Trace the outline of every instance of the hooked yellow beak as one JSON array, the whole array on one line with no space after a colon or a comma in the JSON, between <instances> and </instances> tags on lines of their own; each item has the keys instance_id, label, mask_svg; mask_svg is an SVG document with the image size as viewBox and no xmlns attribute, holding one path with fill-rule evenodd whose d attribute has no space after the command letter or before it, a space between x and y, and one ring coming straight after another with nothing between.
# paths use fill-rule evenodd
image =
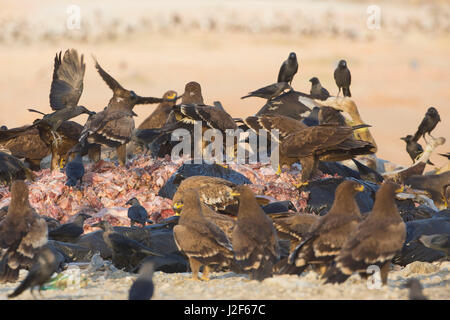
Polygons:
<instances>
[{"instance_id":1,"label":"hooked yellow beak","mask_svg":"<svg viewBox=\"0 0 450 320\"><path fill-rule=\"evenodd\" d=\"M183 204L179 203L174 203L173 206L174 209L177 210L181 209L183 206Z\"/></svg>"},{"instance_id":2,"label":"hooked yellow beak","mask_svg":"<svg viewBox=\"0 0 450 320\"><path fill-rule=\"evenodd\" d=\"M172 93L172 94L166 96L166 99L171 100L176 98L177 94L176 93Z\"/></svg>"},{"instance_id":3,"label":"hooked yellow beak","mask_svg":"<svg viewBox=\"0 0 450 320\"><path fill-rule=\"evenodd\" d=\"M357 186L359 187L355 187L355 191L356 190L360 192L364 191L364 186L362 185Z\"/></svg>"},{"instance_id":4,"label":"hooked yellow beak","mask_svg":"<svg viewBox=\"0 0 450 320\"><path fill-rule=\"evenodd\" d=\"M402 185L401 187L395 190L395 193L400 193L404 191L405 189L406 188Z\"/></svg>"}]
</instances>

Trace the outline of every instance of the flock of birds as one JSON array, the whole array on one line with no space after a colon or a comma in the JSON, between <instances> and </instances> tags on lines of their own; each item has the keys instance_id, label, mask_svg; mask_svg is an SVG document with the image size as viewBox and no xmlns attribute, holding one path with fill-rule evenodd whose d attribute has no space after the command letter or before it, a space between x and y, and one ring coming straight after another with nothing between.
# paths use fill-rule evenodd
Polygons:
<instances>
[{"instance_id":1,"label":"flock of birds","mask_svg":"<svg viewBox=\"0 0 450 320\"><path fill-rule=\"evenodd\" d=\"M95 61L96 70L114 93L104 111L95 113L77 104L82 93L85 68L84 57L72 49L56 55L50 94L50 106L54 112L46 114L31 125L10 129L3 126L0 131L0 144L10 153L0 152L1 180L11 185L11 203L0 211L0 282L16 282L21 268L29 271L26 277L9 297L16 297L28 288L41 287L59 270L64 259L54 248L47 245L48 239L64 242L75 242L83 232L83 222L91 216L81 213L71 223L50 227L52 220L37 214L28 201L29 188L24 179L32 180L42 158L51 153L51 170L65 168L68 187L81 187L85 171L83 155L95 162L101 160L101 146L115 148L119 165L126 165L128 153L150 152L152 157L162 157L170 153L174 145L170 138L172 131L182 128L192 131L194 121L201 121L204 130L210 128L221 130L242 128L256 131L277 129L280 134L280 174L283 166L300 162L302 169L298 186L299 190L317 177L319 162L354 161L361 174L380 185L371 212L362 214L355 199L356 195L364 190L364 185L352 180L344 180L336 190L332 207L325 216L293 212L284 204L269 215L251 188L216 177L196 176L183 179L172 201L178 219L172 227L175 245L188 259L193 278L208 280L210 271L222 268L249 274L250 278L261 281L277 273L300 274L311 266L328 283L341 283L355 273L367 278L369 265L380 267L382 283L386 284L393 257L401 250L406 238L406 228L395 201L396 194L404 191L403 183L431 193L432 199L444 209L447 205L446 193L450 184L448 172L427 176L421 174L408 176L402 183L387 181L372 167L355 160L357 156L375 154L376 148L374 141L358 139L357 132L367 132L369 125L349 123L338 109L327 105L327 99L333 98L316 77L311 79L310 94L299 93L290 86L298 68L296 53L290 53L288 59L282 63L276 83L254 91L241 98L259 97L267 100L266 105L256 115L241 119L233 119L218 101L212 106L204 104L200 84L192 81L186 84L184 93L179 97L175 91L167 91L162 98L144 97L124 88ZM135 197L127 202L132 231L120 232L104 220L95 225L103 230L102 239L112 250L112 262L118 267L141 272L130 290L130 299L149 299L153 293L153 263L142 263L147 256L162 256L131 235L151 223L146 210ZM415 163L424 151L418 140L431 132L440 120L437 109L430 107L416 133L405 137L409 154ZM345 60L341 60L333 73L339 92L343 91L343 102L350 97L351 75ZM139 127L135 129L133 107L138 104L160 103L158 107ZM449 252L449 234L423 239L427 245ZM281 259L279 239L289 239L291 248L288 256ZM83 113L90 115L83 126L69 120ZM222 212L230 206L237 219ZM311 110L304 104L322 102ZM18 159L25 159L26 165Z\"/></svg>"}]
</instances>

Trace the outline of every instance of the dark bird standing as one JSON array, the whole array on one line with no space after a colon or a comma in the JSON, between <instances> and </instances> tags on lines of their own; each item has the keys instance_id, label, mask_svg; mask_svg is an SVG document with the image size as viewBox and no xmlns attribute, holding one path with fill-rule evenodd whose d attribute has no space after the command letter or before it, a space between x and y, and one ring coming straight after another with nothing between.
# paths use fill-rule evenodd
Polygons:
<instances>
[{"instance_id":1,"label":"dark bird standing","mask_svg":"<svg viewBox=\"0 0 450 320\"><path fill-rule=\"evenodd\" d=\"M233 258L233 249L228 238L222 230L216 225L206 219L202 212L203 211L198 194L195 190L189 189L184 192L183 205L180 218L178 224L173 229L174 238L178 249L184 253L188 257L193 279L198 281L198 274L201 266L204 266L202 280L209 280L208 277L211 265L229 266Z\"/></svg>"},{"instance_id":2,"label":"dark bird standing","mask_svg":"<svg viewBox=\"0 0 450 320\"><path fill-rule=\"evenodd\" d=\"M248 95L241 97L241 99L244 99L250 97L258 97L263 98L268 100L272 100L273 98L277 97L286 90L289 89L289 90L293 90L291 86L286 82L278 82L273 84L272 84L256 90L249 93Z\"/></svg>"},{"instance_id":3,"label":"dark bird standing","mask_svg":"<svg viewBox=\"0 0 450 320\"><path fill-rule=\"evenodd\" d=\"M153 222L152 221L148 219L148 213L144 207L140 204L137 198L134 197L132 198L126 202L126 205L131 205L131 206L128 210L127 215L128 217L131 221L131 226L132 226L136 223L140 224L144 227L146 223L148 223L152 224Z\"/></svg>"},{"instance_id":4,"label":"dark bird standing","mask_svg":"<svg viewBox=\"0 0 450 320\"><path fill-rule=\"evenodd\" d=\"M0 282L15 282L18 278L20 269L29 268L32 266L34 256L39 250L43 246L47 243L47 225L45 220L39 217L29 202L29 193L28 188L24 181L20 180L16 180L11 187L11 201L9 205L7 214L0 224L0 248L6 249L3 254L0 263Z\"/></svg>"},{"instance_id":5,"label":"dark bird standing","mask_svg":"<svg viewBox=\"0 0 450 320\"><path fill-rule=\"evenodd\" d=\"M21 283L14 291L14 292L8 295L8 298L13 298L18 296L23 293L26 289L30 289L31 294L33 295L33 291L35 287L38 287L39 293L42 288L51 278L54 273L59 271L64 261L64 257L59 251L53 250L47 246L43 246L35 256L33 264L28 273L26 277Z\"/></svg>"},{"instance_id":6,"label":"dark bird standing","mask_svg":"<svg viewBox=\"0 0 450 320\"><path fill-rule=\"evenodd\" d=\"M409 300L428 300L428 299L423 293L423 288L419 280L414 278L410 279L409 278L406 284L405 287L409 289Z\"/></svg>"},{"instance_id":7,"label":"dark bird standing","mask_svg":"<svg viewBox=\"0 0 450 320\"><path fill-rule=\"evenodd\" d=\"M154 271L154 264L151 262L147 262L142 264L139 271L139 276L135 281L130 288L128 300L150 300L153 295L154 291L154 285L152 280Z\"/></svg>"},{"instance_id":8,"label":"dark bird standing","mask_svg":"<svg viewBox=\"0 0 450 320\"><path fill-rule=\"evenodd\" d=\"M155 256L161 256L161 255L139 242L132 239L121 233L115 231L113 227L106 221L103 220L91 226L93 227L99 227L104 231L102 236L106 244L112 251L112 262L115 267L119 269L123 269L129 272L135 272L141 261L146 257L150 255Z\"/></svg>"},{"instance_id":9,"label":"dark bird standing","mask_svg":"<svg viewBox=\"0 0 450 320\"><path fill-rule=\"evenodd\" d=\"M277 82L286 82L290 84L291 84L294 76L297 73L298 69L298 63L297 58L295 52L291 52L289 55L288 59L283 62L280 68L277 80Z\"/></svg>"},{"instance_id":10,"label":"dark bird standing","mask_svg":"<svg viewBox=\"0 0 450 320\"><path fill-rule=\"evenodd\" d=\"M243 270L250 273L250 279L261 281L273 275L273 267L279 258L280 254L277 233L270 218L264 212L257 202L253 193L249 187L245 186L240 186L237 193L234 195L239 196L239 208L237 221L232 236L232 244L235 255L235 259Z\"/></svg>"},{"instance_id":11,"label":"dark bird standing","mask_svg":"<svg viewBox=\"0 0 450 320\"><path fill-rule=\"evenodd\" d=\"M48 237L49 239L58 241L65 242L75 243L84 232L84 221L92 217L87 214L83 213L79 213L72 222L67 223L63 224L48 232Z\"/></svg>"},{"instance_id":12,"label":"dark bird standing","mask_svg":"<svg viewBox=\"0 0 450 320\"><path fill-rule=\"evenodd\" d=\"M65 172L67 177L67 180L65 185L70 186L76 186L79 180L81 186L83 175L84 177L85 169L83 163L82 157L80 153L77 153L76 157L71 161L66 164Z\"/></svg>"},{"instance_id":13,"label":"dark bird standing","mask_svg":"<svg viewBox=\"0 0 450 320\"><path fill-rule=\"evenodd\" d=\"M341 283L347 280L354 272L358 272L364 278L368 276L367 268L372 265L377 265L380 269L382 284L386 285L392 259L402 248L406 238L406 227L399 213L395 200L395 194L399 192L403 191L403 187L391 182L384 182L376 194L375 202L372 210L365 220L359 224L345 243L335 259L335 266L330 267L324 275L327 280L326 283Z\"/></svg>"},{"instance_id":14,"label":"dark bird standing","mask_svg":"<svg viewBox=\"0 0 450 320\"><path fill-rule=\"evenodd\" d=\"M338 97L342 88L344 97L351 97L350 87L351 81L351 75L350 71L347 66L347 64L345 60L340 60L338 65L334 72L334 77L336 84L339 88Z\"/></svg>"},{"instance_id":15,"label":"dark bird standing","mask_svg":"<svg viewBox=\"0 0 450 320\"><path fill-rule=\"evenodd\" d=\"M311 85L310 94L313 99L326 100L330 97L328 90L323 87L322 86L318 78L316 77L314 77L309 80L311 83Z\"/></svg>"},{"instance_id":16,"label":"dark bird standing","mask_svg":"<svg viewBox=\"0 0 450 320\"><path fill-rule=\"evenodd\" d=\"M364 186L352 180L345 180L337 187L333 204L328 213L320 218L311 228L309 234L305 240L296 247L289 257L289 263L301 268L301 272L310 264L317 264L326 269L331 264L355 229L362 220L359 208L355 198L356 194L364 190Z\"/></svg>"},{"instance_id":17,"label":"dark bird standing","mask_svg":"<svg viewBox=\"0 0 450 320\"><path fill-rule=\"evenodd\" d=\"M427 111L423 119L418 128L418 129L413 138L413 141L417 141L421 138L419 137L423 137L426 142L425 135L427 132L432 138L431 133L439 122L441 121L439 114L436 108L432 107L430 107Z\"/></svg>"},{"instance_id":18,"label":"dark bird standing","mask_svg":"<svg viewBox=\"0 0 450 320\"><path fill-rule=\"evenodd\" d=\"M110 100L106 109L89 117L84 127L79 141L83 143L95 143L111 147L116 148L117 156L120 165L125 165L126 161L126 145L131 139L135 125L133 117L135 114L133 111L134 106L138 104L147 104L160 103L164 99L149 97L142 97L131 91L125 89L99 65L96 60L96 68L101 77L113 92L113 96Z\"/></svg>"},{"instance_id":19,"label":"dark bird standing","mask_svg":"<svg viewBox=\"0 0 450 320\"><path fill-rule=\"evenodd\" d=\"M405 137L399 138L402 140L406 142L406 150L413 162L414 164L416 161L424 151L422 146L416 141L414 139L412 135L408 135ZM431 163L428 159L427 164L433 165L433 163Z\"/></svg>"}]
</instances>

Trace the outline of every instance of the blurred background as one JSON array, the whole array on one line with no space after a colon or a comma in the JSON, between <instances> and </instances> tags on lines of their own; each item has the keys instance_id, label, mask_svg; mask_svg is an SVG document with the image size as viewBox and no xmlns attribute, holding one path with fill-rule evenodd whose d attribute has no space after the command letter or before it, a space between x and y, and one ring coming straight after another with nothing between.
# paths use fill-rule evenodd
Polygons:
<instances>
[{"instance_id":1,"label":"blurred background","mask_svg":"<svg viewBox=\"0 0 450 320\"><path fill-rule=\"evenodd\" d=\"M378 157L408 166L411 162L400 137L414 133L429 106L437 107L442 119L432 135L446 137L448 142L437 150L442 153L450 151L450 1L420 1L396 0L392 1L248 0L200 0L188 1L174 0L156 1L134 0L121 1L115 0L0 0L0 124L10 128L31 123L37 116L25 110L31 107L50 113L49 94L55 53L72 47L84 54L87 67L81 104L97 112L106 106L112 94L95 70L92 55L96 57L101 65L125 87L141 95L160 96L170 88L182 94L185 83L195 80L201 83L206 104L219 99L234 118L252 115L264 105L265 101L259 98L239 99L248 92L275 82L281 64L293 50L299 59L299 70L292 84L296 90L309 93L311 77L316 75L333 96L337 93L333 73L339 59L346 59L352 75L351 92L364 121L373 126L371 130L378 144ZM154 105L139 105L133 110L140 116L135 119L138 126L154 109ZM436 164L443 164L445 159L435 155L430 159ZM76 121L83 124L87 118L80 116Z\"/></svg>"}]
</instances>

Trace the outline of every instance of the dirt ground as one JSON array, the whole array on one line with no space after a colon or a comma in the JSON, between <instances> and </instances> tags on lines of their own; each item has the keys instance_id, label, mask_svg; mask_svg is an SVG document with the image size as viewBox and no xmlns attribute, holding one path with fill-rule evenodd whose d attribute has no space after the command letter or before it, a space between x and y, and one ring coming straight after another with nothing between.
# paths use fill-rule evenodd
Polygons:
<instances>
[{"instance_id":1,"label":"dirt ground","mask_svg":"<svg viewBox=\"0 0 450 320\"><path fill-rule=\"evenodd\" d=\"M409 291L405 286L408 279L415 278L422 283L424 295L433 300L450 300L450 261L433 263L415 262L403 268L396 266L394 270L390 272L387 286L378 286L355 275L342 284L323 284L314 271L305 271L301 276L293 275L281 275L266 279L262 282L250 281L247 275L236 274L231 272L212 273L209 281L193 281L190 273L178 273L168 274L161 272L156 272L153 277L155 291L152 299L157 300L261 300L306 300L310 299L333 300L407 300ZM35 294L37 299L59 300L63 299L86 300L119 300L128 299L129 288L136 279L136 275L117 270L106 269L102 271L82 270L78 279L74 276L65 282L65 286L42 291L42 296ZM0 289L0 300L6 298L19 283L2 285ZM28 290L15 299L34 299ZM73 271L64 271L64 275L74 275ZM25 277L26 271L21 271L21 277Z\"/></svg>"}]
</instances>

